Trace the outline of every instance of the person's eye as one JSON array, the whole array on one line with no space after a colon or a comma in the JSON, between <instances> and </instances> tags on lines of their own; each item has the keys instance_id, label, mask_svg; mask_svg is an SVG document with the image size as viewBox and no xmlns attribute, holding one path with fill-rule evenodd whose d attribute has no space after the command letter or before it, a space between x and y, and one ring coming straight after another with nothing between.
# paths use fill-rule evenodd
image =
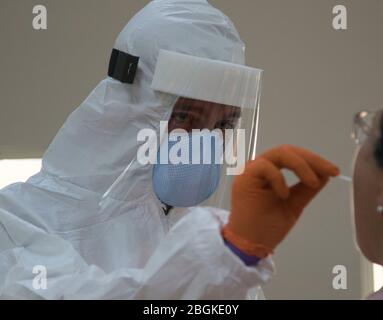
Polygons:
<instances>
[{"instance_id":1,"label":"person's eye","mask_svg":"<svg viewBox=\"0 0 383 320\"><path fill-rule=\"evenodd\" d=\"M224 130L227 129L234 129L235 127L235 126L234 122L230 121L222 121L218 123L215 128L218 129Z\"/></svg>"},{"instance_id":2,"label":"person's eye","mask_svg":"<svg viewBox=\"0 0 383 320\"><path fill-rule=\"evenodd\" d=\"M188 118L188 114L186 113L178 113L174 114L171 118L173 118L171 119L177 122L185 122Z\"/></svg>"}]
</instances>

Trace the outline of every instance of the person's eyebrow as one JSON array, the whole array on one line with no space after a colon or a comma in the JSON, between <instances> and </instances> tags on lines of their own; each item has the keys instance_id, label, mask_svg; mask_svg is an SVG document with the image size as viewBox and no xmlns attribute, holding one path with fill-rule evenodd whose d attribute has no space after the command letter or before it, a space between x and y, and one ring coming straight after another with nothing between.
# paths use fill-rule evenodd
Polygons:
<instances>
[{"instance_id":1,"label":"person's eyebrow","mask_svg":"<svg viewBox=\"0 0 383 320\"><path fill-rule=\"evenodd\" d=\"M203 106L197 104L193 104L193 102L187 103L189 102L183 102L182 104L175 108L174 112L183 112L194 113L200 115L204 113L205 111L204 107L201 107Z\"/></svg>"},{"instance_id":2,"label":"person's eyebrow","mask_svg":"<svg viewBox=\"0 0 383 320\"><path fill-rule=\"evenodd\" d=\"M188 112L190 108L190 106L186 104L183 103L181 104L176 105L173 111L173 113L182 112Z\"/></svg>"}]
</instances>

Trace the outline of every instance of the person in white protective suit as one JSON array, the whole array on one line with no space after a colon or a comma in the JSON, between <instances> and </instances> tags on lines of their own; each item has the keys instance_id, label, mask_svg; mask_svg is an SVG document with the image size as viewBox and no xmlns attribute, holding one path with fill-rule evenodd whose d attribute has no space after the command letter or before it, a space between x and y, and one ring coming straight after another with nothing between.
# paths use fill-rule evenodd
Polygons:
<instances>
[{"instance_id":1,"label":"person in white protective suit","mask_svg":"<svg viewBox=\"0 0 383 320\"><path fill-rule=\"evenodd\" d=\"M108 77L100 82L84 102L70 115L45 153L41 171L26 182L11 185L0 191L0 298L8 299L238 299L263 297L260 287L269 280L275 270L270 255L279 240L269 244L253 238L238 228L237 209L228 225L227 190L231 188L230 177L223 173L223 166L201 169L197 166L186 172L178 167L143 164L138 159L139 149L144 143L138 139L141 129L149 129L161 137L161 121L170 120L168 129L183 129L189 134L192 129L246 128L247 160L253 157L256 134L261 71L244 66L244 45L230 20L204 0L154 0L134 16L117 38L111 58ZM36 286L36 270L46 269L46 284ZM258 257L251 263L245 262L248 256ZM252 226L244 221L242 225Z\"/></svg>"},{"instance_id":2,"label":"person in white protective suit","mask_svg":"<svg viewBox=\"0 0 383 320\"><path fill-rule=\"evenodd\" d=\"M204 0L153 0L130 21L117 38L114 49L139 58L138 69L133 83L122 82L111 77L102 80L80 107L71 114L45 153L41 172L22 183L12 185L0 191L0 292L2 298L91 299L218 299L245 298L249 289L260 286L271 276L273 269L270 259L266 259L255 268L246 266L224 245L220 232L220 226L227 217L227 212L219 209L198 207L187 209L171 210L168 215L164 214L163 205L152 190L152 165L138 166L126 174L111 194L103 197L110 187L136 157L138 148L137 135L141 128L151 128L159 134L160 121L169 119L175 95L160 94L151 88L160 49L198 57L240 64L244 64L244 46L230 20ZM36 265L45 266L47 271L47 289L35 290L33 280L37 276L32 272Z\"/></svg>"}]
</instances>

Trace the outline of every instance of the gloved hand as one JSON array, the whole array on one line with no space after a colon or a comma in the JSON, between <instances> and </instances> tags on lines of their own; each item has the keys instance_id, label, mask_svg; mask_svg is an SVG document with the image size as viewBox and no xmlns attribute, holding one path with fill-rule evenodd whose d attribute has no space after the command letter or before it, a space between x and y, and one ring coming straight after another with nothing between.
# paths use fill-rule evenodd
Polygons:
<instances>
[{"instance_id":1,"label":"gloved hand","mask_svg":"<svg viewBox=\"0 0 383 320\"><path fill-rule=\"evenodd\" d=\"M286 236L297 221L304 208L328 182L329 178L339 175L339 169L331 163L313 153L298 147L284 145L270 150L259 156L254 160L247 163L243 174L235 177L232 189L232 195L231 212L228 224L223 227L222 234L225 239L246 254L264 258L273 252L275 248ZM301 181L289 188L281 172L282 167L294 172Z\"/></svg>"}]
</instances>

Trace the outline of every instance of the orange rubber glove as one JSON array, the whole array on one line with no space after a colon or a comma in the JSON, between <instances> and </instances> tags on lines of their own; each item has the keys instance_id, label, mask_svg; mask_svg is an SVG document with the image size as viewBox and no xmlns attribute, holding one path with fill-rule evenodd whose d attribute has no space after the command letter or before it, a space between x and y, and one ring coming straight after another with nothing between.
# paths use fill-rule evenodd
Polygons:
<instances>
[{"instance_id":1,"label":"orange rubber glove","mask_svg":"<svg viewBox=\"0 0 383 320\"><path fill-rule=\"evenodd\" d=\"M270 150L259 156L254 160L247 163L243 174L235 177L232 189L232 195L231 212L228 224L222 228L222 234L225 239L246 254L263 258L271 254L276 247L286 236L295 224L305 207L327 183L330 177L339 176L339 168L315 154L304 149L292 146L285 145ZM281 172L282 167L291 170L301 181L289 188Z\"/></svg>"}]
</instances>

